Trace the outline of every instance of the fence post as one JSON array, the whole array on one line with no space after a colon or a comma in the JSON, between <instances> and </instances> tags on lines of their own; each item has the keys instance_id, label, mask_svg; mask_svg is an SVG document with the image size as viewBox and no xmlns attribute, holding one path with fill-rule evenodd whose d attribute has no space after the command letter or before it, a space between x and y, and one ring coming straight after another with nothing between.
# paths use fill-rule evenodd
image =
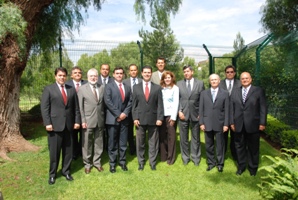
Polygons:
<instances>
[{"instance_id":1,"label":"fence post","mask_svg":"<svg viewBox=\"0 0 298 200\"><path fill-rule=\"evenodd\" d=\"M59 55L60 67L62 67L62 46L61 35L61 31L60 33L58 41L59 39Z\"/></svg>"},{"instance_id":2,"label":"fence post","mask_svg":"<svg viewBox=\"0 0 298 200\"><path fill-rule=\"evenodd\" d=\"M209 57L209 75L213 74L213 59L212 55L209 51L206 45L204 44L203 43L203 47L206 51Z\"/></svg>"},{"instance_id":3,"label":"fence post","mask_svg":"<svg viewBox=\"0 0 298 200\"><path fill-rule=\"evenodd\" d=\"M143 51L141 45L141 44L138 40L137 43L140 51L140 55L141 65L141 70L139 71L142 71L143 67Z\"/></svg>"},{"instance_id":4,"label":"fence post","mask_svg":"<svg viewBox=\"0 0 298 200\"><path fill-rule=\"evenodd\" d=\"M260 69L261 63L260 54L262 50L266 47L273 38L273 34L269 34L267 38L260 44L259 45L256 50L256 68L255 72L256 80L256 85L259 86L260 84Z\"/></svg>"}]
</instances>

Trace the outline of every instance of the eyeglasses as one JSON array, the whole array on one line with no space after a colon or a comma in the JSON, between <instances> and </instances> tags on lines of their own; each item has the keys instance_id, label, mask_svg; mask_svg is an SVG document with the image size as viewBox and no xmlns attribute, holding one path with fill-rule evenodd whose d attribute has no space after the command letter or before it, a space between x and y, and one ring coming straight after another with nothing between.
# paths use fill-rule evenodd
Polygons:
<instances>
[{"instance_id":1,"label":"eyeglasses","mask_svg":"<svg viewBox=\"0 0 298 200\"><path fill-rule=\"evenodd\" d=\"M235 72L233 71L226 71L227 74L231 74Z\"/></svg>"}]
</instances>

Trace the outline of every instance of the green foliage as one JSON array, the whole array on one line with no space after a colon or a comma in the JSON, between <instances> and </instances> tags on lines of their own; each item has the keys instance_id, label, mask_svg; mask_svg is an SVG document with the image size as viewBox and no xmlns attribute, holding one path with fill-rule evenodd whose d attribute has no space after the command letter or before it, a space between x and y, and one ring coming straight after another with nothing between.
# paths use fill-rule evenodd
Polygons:
<instances>
[{"instance_id":1,"label":"green foliage","mask_svg":"<svg viewBox=\"0 0 298 200\"><path fill-rule=\"evenodd\" d=\"M257 185L260 189L260 193L263 198L268 199L280 200L289 199L298 199L298 150L294 149L282 149L282 157L273 157L269 155L261 157L269 159L273 163L270 165L261 167L259 170L261 171L265 171L265 175L261 177L261 183Z\"/></svg>"},{"instance_id":2,"label":"green foliage","mask_svg":"<svg viewBox=\"0 0 298 200\"><path fill-rule=\"evenodd\" d=\"M298 149L298 130L284 130L281 135L281 138L280 138L282 146L286 148L289 148Z\"/></svg>"},{"instance_id":3,"label":"green foliage","mask_svg":"<svg viewBox=\"0 0 298 200\"><path fill-rule=\"evenodd\" d=\"M266 2L264 6L262 6L261 11L262 16L261 21L264 30L272 33L276 36L283 36L293 31L297 31L298 23L298 4L297 0L266 0Z\"/></svg>"},{"instance_id":4,"label":"green foliage","mask_svg":"<svg viewBox=\"0 0 298 200\"><path fill-rule=\"evenodd\" d=\"M266 135L269 136L269 137L272 141L280 143L281 136L284 130L290 130L290 126L282 122L270 115L267 115L267 125L265 131Z\"/></svg>"},{"instance_id":5,"label":"green foliage","mask_svg":"<svg viewBox=\"0 0 298 200\"><path fill-rule=\"evenodd\" d=\"M9 35L16 38L18 45L20 50L19 55L21 57L25 55L26 45L25 30L27 26L27 24L22 15L21 11L17 6L12 3L8 2L9 3L1 3L0 6L0 43L1 43L3 39Z\"/></svg>"},{"instance_id":6,"label":"green foliage","mask_svg":"<svg viewBox=\"0 0 298 200\"><path fill-rule=\"evenodd\" d=\"M236 36L236 39L234 41L233 46L235 53L236 54L240 52L244 47L245 45L245 41L241 35L239 31Z\"/></svg>"},{"instance_id":7,"label":"green foliage","mask_svg":"<svg viewBox=\"0 0 298 200\"><path fill-rule=\"evenodd\" d=\"M26 66L21 78L21 85L20 96L35 100L36 99L40 99L42 91L45 86L54 82L55 81L54 76L54 69L60 66L59 55L59 51L51 52L45 52L42 54L32 54L29 59ZM72 61L68 58L67 52L63 52L62 57L62 66L68 70L69 75L73 66Z\"/></svg>"},{"instance_id":8,"label":"green foliage","mask_svg":"<svg viewBox=\"0 0 298 200\"><path fill-rule=\"evenodd\" d=\"M41 118L41 111L40 104L34 106L28 111L29 113L30 114L36 118L39 119Z\"/></svg>"},{"instance_id":9,"label":"green foliage","mask_svg":"<svg viewBox=\"0 0 298 200\"><path fill-rule=\"evenodd\" d=\"M64 0L55 0L52 4L44 9L40 15L39 20L35 34L34 33L33 44L34 50L43 50L43 51L51 49L57 45L59 36L63 33L72 37L72 32L79 29L80 26L84 23L84 19L81 12L84 8L86 14L90 5L93 5L96 10L101 9L101 5L104 0L72 0L68 1Z\"/></svg>"},{"instance_id":10,"label":"green foliage","mask_svg":"<svg viewBox=\"0 0 298 200\"><path fill-rule=\"evenodd\" d=\"M174 15L178 12L179 8L182 3L182 0L135 0L134 8L136 15L137 13L138 18L145 22L146 4L149 6L150 16L156 16L156 8L159 8L164 14L168 15L172 14Z\"/></svg>"}]
</instances>

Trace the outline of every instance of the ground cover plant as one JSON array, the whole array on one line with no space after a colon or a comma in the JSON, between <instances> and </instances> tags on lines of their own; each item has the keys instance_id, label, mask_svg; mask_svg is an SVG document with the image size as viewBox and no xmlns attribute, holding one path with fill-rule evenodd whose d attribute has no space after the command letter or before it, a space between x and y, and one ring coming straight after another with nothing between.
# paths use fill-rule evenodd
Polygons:
<instances>
[{"instance_id":1,"label":"ground cover plant","mask_svg":"<svg viewBox=\"0 0 298 200\"><path fill-rule=\"evenodd\" d=\"M138 171L138 164L136 156L127 155L127 160L128 172L122 171L120 167L116 168L117 172L113 174L109 172L108 154L104 151L104 156L102 161L105 171L100 173L96 170L92 169L91 174L85 175L82 160L82 159L75 160L72 164L72 174L75 180L71 182L66 181L59 169L57 179L55 185L48 185L48 171L49 163L46 133L41 122L34 122L30 120L23 123L22 132L27 140L40 147L40 151L34 152L9 153L9 157L15 161L0 160L0 190L3 194L4 200L15 199L104 199L108 200L123 199L229 199L261 199L257 184L261 182L261 177L263 172L259 172L256 177L251 177L247 170L240 176L236 176L236 166L228 151L225 161L224 173L219 173L216 168L206 173L207 166L206 162L205 147L203 134L201 132L202 148L202 159L200 165L195 167L193 163L184 166L181 159L179 144L179 138L177 132L177 159L174 165L170 166L158 160L156 172L151 170L148 162L146 163L144 171ZM261 155L279 156L279 151L273 148L265 141L261 139ZM260 165L267 165L271 162L265 160L261 160Z\"/></svg>"}]
</instances>

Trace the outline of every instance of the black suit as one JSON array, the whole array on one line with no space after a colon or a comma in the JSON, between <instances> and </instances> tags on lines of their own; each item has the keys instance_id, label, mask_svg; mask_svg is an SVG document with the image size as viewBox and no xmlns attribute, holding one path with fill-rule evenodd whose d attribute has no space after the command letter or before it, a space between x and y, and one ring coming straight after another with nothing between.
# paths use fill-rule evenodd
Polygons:
<instances>
[{"instance_id":1,"label":"black suit","mask_svg":"<svg viewBox=\"0 0 298 200\"><path fill-rule=\"evenodd\" d=\"M62 150L62 174L66 175L70 174L70 168L72 157L72 139L71 134L73 133L74 123L80 124L81 123L79 107L77 95L75 89L69 85L65 85L67 96L67 105L64 104L62 96L61 91L57 83L53 84L45 87L42 95L41 106L41 110L44 126L52 125L54 131L48 131L48 140L50 155L50 165L49 176L55 178L56 176L57 170L59 163L61 148Z\"/></svg>"},{"instance_id":2,"label":"black suit","mask_svg":"<svg viewBox=\"0 0 298 200\"><path fill-rule=\"evenodd\" d=\"M119 88L115 81L113 81L105 86L105 93L104 97L106 108L106 118L105 123L107 126L109 136L108 147L108 151L110 162L110 166L115 167L117 159L118 151L119 149L119 165L126 165L126 157L127 141L128 127L129 119L125 118L123 121L119 122L117 120L121 113L124 113L127 117L131 111L132 102L131 89L128 85L122 85L122 88L124 88L125 97L123 102L122 100Z\"/></svg>"},{"instance_id":3,"label":"black suit","mask_svg":"<svg viewBox=\"0 0 298 200\"><path fill-rule=\"evenodd\" d=\"M134 137L134 125L132 117L132 112L130 112L127 118L128 118L129 123L128 126L128 141L130 152L132 155L135 154L136 148ZM133 93L133 89L132 84L130 78L126 78L128 79L123 80L123 84L128 85L131 89ZM136 78L137 80L136 84L141 83L142 79L140 78Z\"/></svg>"},{"instance_id":4,"label":"black suit","mask_svg":"<svg viewBox=\"0 0 298 200\"><path fill-rule=\"evenodd\" d=\"M251 174L255 174L258 168L259 160L259 154L260 136L259 125L266 125L267 114L267 110L264 90L258 87L251 86L247 94L245 103L243 103L242 96L242 88L235 89L232 93L230 99L230 124L235 126L235 144L236 148L237 156L238 169L243 171L246 167L246 163L248 162L248 168Z\"/></svg>"},{"instance_id":5,"label":"black suit","mask_svg":"<svg viewBox=\"0 0 298 200\"><path fill-rule=\"evenodd\" d=\"M226 153L228 145L228 137L230 132L230 148L231 154L234 160L237 160L237 156L235 146L235 142L234 135L235 135L233 131L229 125L229 130L226 132L224 132L225 149L225 153ZM230 95L236 88L240 88L241 87L241 83L238 79L234 79L233 85L231 90L229 94ZM226 81L228 79L223 79L225 80L220 81L219 88L223 89L228 91L228 87Z\"/></svg>"},{"instance_id":6,"label":"black suit","mask_svg":"<svg viewBox=\"0 0 298 200\"><path fill-rule=\"evenodd\" d=\"M149 147L149 161L151 166L155 166L158 153L159 145L159 127L155 125L157 120L163 120L164 114L163 104L161 87L151 82L151 86L150 93L148 101L147 102L145 98L143 86L143 81L133 87L133 99L132 112L133 120L139 120L140 124L139 127L136 127L136 137L137 153L138 161L140 165L145 165L145 144L146 132L148 129Z\"/></svg>"},{"instance_id":7,"label":"black suit","mask_svg":"<svg viewBox=\"0 0 298 200\"><path fill-rule=\"evenodd\" d=\"M108 84L112 82L114 80L113 77L108 76L107 79L108 79L106 84ZM98 81L97 82L101 85L103 85L102 78L100 74L98 77ZM105 85L105 84L104 83L104 85Z\"/></svg>"},{"instance_id":8,"label":"black suit","mask_svg":"<svg viewBox=\"0 0 298 200\"><path fill-rule=\"evenodd\" d=\"M208 89L203 91L200 96L200 107L199 112L200 117L199 121L200 125L205 125L205 140L206 148L207 162L208 166L213 167L217 165L223 167L224 163L224 146L223 126L229 126L229 96L228 92L219 88L214 102L213 103L211 92L212 89ZM214 136L216 139L216 143L217 163L214 155L215 150L214 146Z\"/></svg>"},{"instance_id":9,"label":"black suit","mask_svg":"<svg viewBox=\"0 0 298 200\"><path fill-rule=\"evenodd\" d=\"M73 138L73 158L76 159L77 157L82 155L82 127L79 128L81 129L74 129L72 136ZM73 87L76 88L76 86L74 84L73 80L69 80L64 84L69 85ZM80 86L85 84L89 82L88 81L82 80L80 82Z\"/></svg>"}]
</instances>

